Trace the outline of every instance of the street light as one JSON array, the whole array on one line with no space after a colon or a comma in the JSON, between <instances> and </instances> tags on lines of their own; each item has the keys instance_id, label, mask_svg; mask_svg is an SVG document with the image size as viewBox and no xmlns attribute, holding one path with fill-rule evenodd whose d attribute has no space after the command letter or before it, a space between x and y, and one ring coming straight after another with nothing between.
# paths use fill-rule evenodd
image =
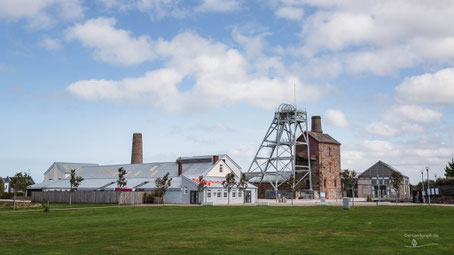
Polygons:
<instances>
[{"instance_id":1,"label":"street light","mask_svg":"<svg viewBox=\"0 0 454 255\"><path fill-rule=\"evenodd\" d=\"M427 185L428 195L428 199L429 207L431 202L430 199L430 192L429 177L429 167L426 167L427 175Z\"/></svg>"},{"instance_id":2,"label":"street light","mask_svg":"<svg viewBox=\"0 0 454 255\"><path fill-rule=\"evenodd\" d=\"M421 185L422 183L422 198L424 204L425 202L425 198L424 183L424 170L421 170L422 180Z\"/></svg>"}]
</instances>

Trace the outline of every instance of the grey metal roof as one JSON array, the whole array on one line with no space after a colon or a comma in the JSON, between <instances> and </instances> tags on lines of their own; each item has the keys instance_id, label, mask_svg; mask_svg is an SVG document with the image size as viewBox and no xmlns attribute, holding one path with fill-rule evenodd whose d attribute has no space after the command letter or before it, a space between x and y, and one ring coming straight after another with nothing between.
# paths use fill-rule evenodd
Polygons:
<instances>
[{"instance_id":1,"label":"grey metal roof","mask_svg":"<svg viewBox=\"0 0 454 255\"><path fill-rule=\"evenodd\" d=\"M55 183L61 181L59 180L46 180L48 181L43 181L43 182L31 185L26 188L28 189L41 189L47 187L47 186Z\"/></svg>"},{"instance_id":2,"label":"grey metal roof","mask_svg":"<svg viewBox=\"0 0 454 255\"><path fill-rule=\"evenodd\" d=\"M180 189L182 184L182 178L180 177L172 177L171 186L170 185L169 189ZM143 185L138 188L142 189L146 189L144 190L151 189L155 189L156 187L156 186L155 182L156 178L150 178L150 181L146 184Z\"/></svg>"},{"instance_id":3,"label":"grey metal roof","mask_svg":"<svg viewBox=\"0 0 454 255\"><path fill-rule=\"evenodd\" d=\"M358 176L360 178L366 178L377 177L377 175L380 177L391 177L392 172L395 171L400 172L390 165L380 160L376 163L370 167ZM407 176L403 175L404 177L408 178Z\"/></svg>"},{"instance_id":4,"label":"grey metal roof","mask_svg":"<svg viewBox=\"0 0 454 255\"><path fill-rule=\"evenodd\" d=\"M103 190L115 189L118 172L119 168L123 167L126 172L126 179L127 183L126 188L134 188L140 186L137 188L154 188L156 178L161 177L168 173L173 179L172 188L176 188L176 184L181 186L181 177L178 176L178 163L176 162L165 162L138 164L122 164L110 165L80 164L56 162L53 164L61 169L67 170L76 169L76 175L80 176L85 179L80 184L79 189L84 190L88 190L105 189ZM214 165L212 162L212 156L198 156L194 161L187 161L183 163L183 171L182 175L190 177L204 175L210 171ZM52 180L29 186L28 189L70 189L69 177L63 180ZM210 161L196 159L205 159L210 157Z\"/></svg>"},{"instance_id":5,"label":"grey metal roof","mask_svg":"<svg viewBox=\"0 0 454 255\"><path fill-rule=\"evenodd\" d=\"M80 167L93 165L97 165L99 164L91 163L79 163L61 162L54 162L45 173L45 174L51 170L52 170L53 166L57 167L60 171L66 173L70 173L71 169L79 169Z\"/></svg>"}]
</instances>

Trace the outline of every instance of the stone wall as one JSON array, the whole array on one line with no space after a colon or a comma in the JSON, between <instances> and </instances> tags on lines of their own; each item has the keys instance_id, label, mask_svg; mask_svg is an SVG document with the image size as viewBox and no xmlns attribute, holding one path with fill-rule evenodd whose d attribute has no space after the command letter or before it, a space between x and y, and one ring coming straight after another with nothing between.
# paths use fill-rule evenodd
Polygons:
<instances>
[{"instance_id":1,"label":"stone wall","mask_svg":"<svg viewBox=\"0 0 454 255\"><path fill-rule=\"evenodd\" d=\"M319 153L318 154L319 169L316 171L315 166L313 169L314 172L319 172L320 174L318 184L319 182L320 191L324 191L327 199L336 199L336 192L338 198L342 198L342 194L340 176L341 171L340 150L340 145L334 144L319 143L318 148Z\"/></svg>"}]
</instances>

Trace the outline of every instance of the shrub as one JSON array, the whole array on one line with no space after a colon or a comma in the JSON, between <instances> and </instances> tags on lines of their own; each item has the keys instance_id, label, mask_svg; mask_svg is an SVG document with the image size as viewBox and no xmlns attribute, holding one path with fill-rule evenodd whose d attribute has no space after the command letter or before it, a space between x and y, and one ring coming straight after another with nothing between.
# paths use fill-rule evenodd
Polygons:
<instances>
[{"instance_id":1,"label":"shrub","mask_svg":"<svg viewBox=\"0 0 454 255\"><path fill-rule=\"evenodd\" d=\"M44 213L45 212L49 212L50 208L50 205L46 204L48 203L42 202L41 204L43 208Z\"/></svg>"},{"instance_id":2,"label":"shrub","mask_svg":"<svg viewBox=\"0 0 454 255\"><path fill-rule=\"evenodd\" d=\"M3 199L12 199L13 197L13 193L3 193L0 198Z\"/></svg>"}]
</instances>

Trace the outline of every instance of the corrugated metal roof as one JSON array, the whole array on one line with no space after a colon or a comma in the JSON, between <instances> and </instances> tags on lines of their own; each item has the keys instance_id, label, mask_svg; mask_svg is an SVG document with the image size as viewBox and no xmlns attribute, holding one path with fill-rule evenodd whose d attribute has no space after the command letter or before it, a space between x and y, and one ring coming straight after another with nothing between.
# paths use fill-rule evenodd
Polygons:
<instances>
[{"instance_id":1,"label":"corrugated metal roof","mask_svg":"<svg viewBox=\"0 0 454 255\"><path fill-rule=\"evenodd\" d=\"M80 176L85 179L80 184L79 189L89 189L94 190L102 188L106 190L116 188L116 182L118 175L118 169L122 167L126 170L126 179L127 183L126 188L134 188L140 184L139 188L150 189L155 188L155 182L156 178L161 177L168 173L173 178L171 188L181 188L181 178L178 174L178 163L176 162L163 162L139 164L125 164L107 165L85 164L69 163L55 162L54 164L65 169L69 169L76 168L76 175ZM204 176L213 168L212 155L208 156L204 156L192 157L196 160L189 160L189 157L183 164L183 171L182 175L189 179ZM70 189L69 178L62 180L56 180L48 181L30 186L29 189ZM219 155L219 159L229 156L226 155ZM149 183L144 184L145 181Z\"/></svg>"},{"instance_id":2,"label":"corrugated metal roof","mask_svg":"<svg viewBox=\"0 0 454 255\"><path fill-rule=\"evenodd\" d=\"M180 177L171 177L173 178L171 182L171 186L168 188L173 189L180 189L182 184L182 178ZM156 186L155 182L156 178L150 178L150 179L149 183L146 184L139 187L141 189L146 189L144 190L151 189L155 189L156 187Z\"/></svg>"}]
</instances>

